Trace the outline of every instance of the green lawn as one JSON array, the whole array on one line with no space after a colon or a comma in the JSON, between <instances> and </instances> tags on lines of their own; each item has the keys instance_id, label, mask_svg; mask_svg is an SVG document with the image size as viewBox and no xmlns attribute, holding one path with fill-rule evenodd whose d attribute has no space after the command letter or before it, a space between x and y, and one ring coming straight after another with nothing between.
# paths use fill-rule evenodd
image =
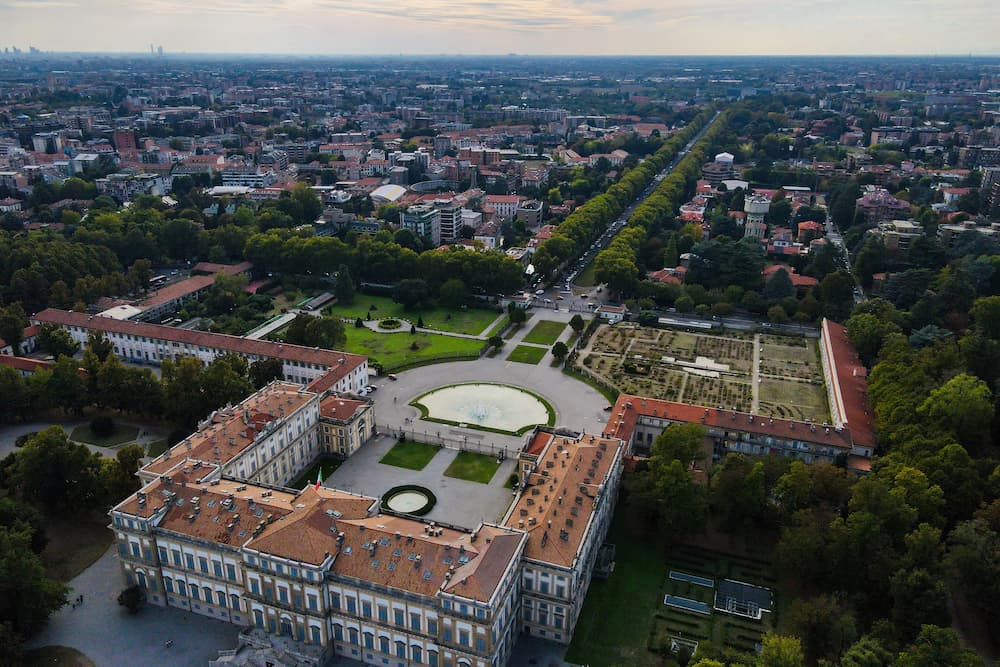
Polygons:
<instances>
[{"instance_id":1,"label":"green lawn","mask_svg":"<svg viewBox=\"0 0 1000 667\"><path fill-rule=\"evenodd\" d=\"M148 444L147 449L147 456L152 457L158 456L166 452L169 447L169 441L166 439L161 439Z\"/></svg>"},{"instance_id":2,"label":"green lawn","mask_svg":"<svg viewBox=\"0 0 1000 667\"><path fill-rule=\"evenodd\" d=\"M329 457L325 457L316 462L308 469L301 474L297 480L287 485L289 488L298 489L303 489L307 486L314 485L317 479L317 475L321 472L324 479L338 469L343 462L342 460Z\"/></svg>"},{"instance_id":3,"label":"green lawn","mask_svg":"<svg viewBox=\"0 0 1000 667\"><path fill-rule=\"evenodd\" d=\"M82 443L105 447L115 447L135 440L139 433L140 428L133 426L117 423L114 433L106 437L99 436L91 431L89 424L79 426L73 429L70 435L70 439Z\"/></svg>"},{"instance_id":4,"label":"green lawn","mask_svg":"<svg viewBox=\"0 0 1000 667\"><path fill-rule=\"evenodd\" d=\"M507 357L507 360L521 363L532 364L538 364L544 356L548 350L543 348L522 345L518 345Z\"/></svg>"},{"instance_id":5,"label":"green lawn","mask_svg":"<svg viewBox=\"0 0 1000 667\"><path fill-rule=\"evenodd\" d=\"M630 665L640 666L657 664L657 658L646 649L653 614L663 608L661 590L667 571L665 550L655 535L643 530L637 517L629 517L629 509L635 514L635 508L626 508L625 504L620 503L606 541L616 545L615 570L607 580L594 579L591 584L566 657L566 661L593 666Z\"/></svg>"},{"instance_id":6,"label":"green lawn","mask_svg":"<svg viewBox=\"0 0 1000 667\"><path fill-rule=\"evenodd\" d=\"M443 475L451 477L484 484L488 484L500 466L495 457L467 451L461 451L445 471Z\"/></svg>"},{"instance_id":7,"label":"green lawn","mask_svg":"<svg viewBox=\"0 0 1000 667\"><path fill-rule=\"evenodd\" d=\"M425 309L421 311L410 311L388 297L357 294L352 305L333 305L324 311L340 317L365 319L371 306L376 306L371 312L371 319L378 320L389 318L405 319L414 324L422 317L425 328L449 332L476 335L481 334L499 315L495 310L471 308L465 310L441 308Z\"/></svg>"},{"instance_id":8,"label":"green lawn","mask_svg":"<svg viewBox=\"0 0 1000 667\"><path fill-rule=\"evenodd\" d=\"M403 365L426 363L453 358L477 358L484 343L480 340L425 333L409 334L408 330L397 333L378 333L365 328L359 329L349 325L346 329L347 339L346 351L354 353L367 355L371 361L379 363L388 372ZM418 349L412 351L411 346L416 341Z\"/></svg>"},{"instance_id":9,"label":"green lawn","mask_svg":"<svg viewBox=\"0 0 1000 667\"><path fill-rule=\"evenodd\" d=\"M486 339L496 335L508 325L509 321L509 316L505 315L490 329L490 331L485 334Z\"/></svg>"},{"instance_id":10,"label":"green lawn","mask_svg":"<svg viewBox=\"0 0 1000 667\"><path fill-rule=\"evenodd\" d=\"M380 459L380 463L413 470L422 470L442 447L413 441L399 441Z\"/></svg>"},{"instance_id":11,"label":"green lawn","mask_svg":"<svg viewBox=\"0 0 1000 667\"><path fill-rule=\"evenodd\" d=\"M566 327L566 323L546 320L542 320L537 322L528 334L523 338L523 342L545 345L553 345Z\"/></svg>"},{"instance_id":12,"label":"green lawn","mask_svg":"<svg viewBox=\"0 0 1000 667\"><path fill-rule=\"evenodd\" d=\"M596 272L595 262L591 261L577 276L573 281L575 285L587 287L595 286L597 283L595 274Z\"/></svg>"}]
</instances>

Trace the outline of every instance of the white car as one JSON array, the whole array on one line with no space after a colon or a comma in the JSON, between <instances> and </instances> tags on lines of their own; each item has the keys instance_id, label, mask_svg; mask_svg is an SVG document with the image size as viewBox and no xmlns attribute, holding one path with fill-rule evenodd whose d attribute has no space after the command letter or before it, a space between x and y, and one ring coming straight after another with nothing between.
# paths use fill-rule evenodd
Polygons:
<instances>
[{"instance_id":1,"label":"white car","mask_svg":"<svg viewBox=\"0 0 1000 667\"><path fill-rule=\"evenodd\" d=\"M541 289L535 291L535 294L540 296L545 294L545 291Z\"/></svg>"}]
</instances>

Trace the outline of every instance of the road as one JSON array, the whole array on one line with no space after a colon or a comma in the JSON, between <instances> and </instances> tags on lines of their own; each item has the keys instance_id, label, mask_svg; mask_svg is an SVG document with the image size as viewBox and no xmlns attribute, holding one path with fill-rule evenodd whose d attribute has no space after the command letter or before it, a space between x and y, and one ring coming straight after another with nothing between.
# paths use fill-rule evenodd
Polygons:
<instances>
[{"instance_id":1,"label":"road","mask_svg":"<svg viewBox=\"0 0 1000 667\"><path fill-rule=\"evenodd\" d=\"M650 183L608 228L601 236L592 243L591 247L561 274L556 280L554 285L557 290L561 286L571 285L576 277L596 256L600 252L608 246L615 236L626 224L638 205L651 195L659 185L676 167L679 163L689 152L696 142L700 140L711 125L715 122L721 111L717 111L710 121L694 136L654 178Z\"/></svg>"},{"instance_id":2,"label":"road","mask_svg":"<svg viewBox=\"0 0 1000 667\"><path fill-rule=\"evenodd\" d=\"M827 209L826 226L826 235L827 239L841 250L844 263L843 267L852 277L855 283L854 292L854 300L857 305L863 302L867 299L857 278L853 273L850 263L850 257L842 236L833 224L829 211Z\"/></svg>"}]
</instances>

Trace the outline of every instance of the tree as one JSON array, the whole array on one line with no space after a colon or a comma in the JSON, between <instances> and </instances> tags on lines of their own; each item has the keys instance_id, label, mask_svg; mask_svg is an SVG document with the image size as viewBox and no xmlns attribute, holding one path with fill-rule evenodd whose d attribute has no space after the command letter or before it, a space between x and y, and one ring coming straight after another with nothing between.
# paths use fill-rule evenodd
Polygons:
<instances>
[{"instance_id":1,"label":"tree","mask_svg":"<svg viewBox=\"0 0 1000 667\"><path fill-rule=\"evenodd\" d=\"M141 461L145 454L143 447L136 445L129 445L118 450L114 459L102 458L100 471L102 492L107 502L114 503L132 494L140 488L140 481L136 474Z\"/></svg>"},{"instance_id":2,"label":"tree","mask_svg":"<svg viewBox=\"0 0 1000 667\"><path fill-rule=\"evenodd\" d=\"M29 324L24 311L20 303L12 303L0 309L0 336L12 349L15 356L20 355L20 344L23 339L23 331Z\"/></svg>"},{"instance_id":3,"label":"tree","mask_svg":"<svg viewBox=\"0 0 1000 667\"><path fill-rule=\"evenodd\" d=\"M55 358L62 356L73 356L77 350L79 346L72 338L68 331L57 325L46 323L40 326L37 337L39 347Z\"/></svg>"},{"instance_id":4,"label":"tree","mask_svg":"<svg viewBox=\"0 0 1000 667\"><path fill-rule=\"evenodd\" d=\"M149 285L149 282L152 277L152 262L148 259L143 258L135 260L128 270L127 278L131 288L135 291L146 291Z\"/></svg>"},{"instance_id":5,"label":"tree","mask_svg":"<svg viewBox=\"0 0 1000 667\"><path fill-rule=\"evenodd\" d=\"M842 320L846 318L850 312L853 302L854 284L849 274L843 271L836 271L823 278L819 285L819 298L823 306L825 316L831 319Z\"/></svg>"},{"instance_id":6,"label":"tree","mask_svg":"<svg viewBox=\"0 0 1000 667\"><path fill-rule=\"evenodd\" d=\"M868 367L872 366L884 341L889 335L902 333L900 327L895 323L872 314L863 313L852 315L847 322L847 331L849 340L856 349L861 359Z\"/></svg>"},{"instance_id":7,"label":"tree","mask_svg":"<svg viewBox=\"0 0 1000 667\"><path fill-rule=\"evenodd\" d=\"M488 340L488 344L493 348L499 350L504 344L503 338L499 335L492 335Z\"/></svg>"},{"instance_id":8,"label":"tree","mask_svg":"<svg viewBox=\"0 0 1000 667\"><path fill-rule=\"evenodd\" d=\"M763 637L760 658L760 667L805 667L805 659L800 641L795 637L777 635L769 633Z\"/></svg>"},{"instance_id":9,"label":"tree","mask_svg":"<svg viewBox=\"0 0 1000 667\"><path fill-rule=\"evenodd\" d=\"M891 667L893 655L883 645L878 639L869 635L865 635L852 645L843 655L840 662L840 667Z\"/></svg>"},{"instance_id":10,"label":"tree","mask_svg":"<svg viewBox=\"0 0 1000 667\"><path fill-rule=\"evenodd\" d=\"M924 625L914 643L898 656L896 663L896 667L981 667L983 663L974 651L963 648L957 634L952 629L930 625Z\"/></svg>"},{"instance_id":11,"label":"tree","mask_svg":"<svg viewBox=\"0 0 1000 667\"><path fill-rule=\"evenodd\" d=\"M754 524L758 522L767 506L763 463L759 461L754 463L740 454L728 454L716 471L712 479L712 496L713 506L719 513L728 529L734 532L748 532L754 529Z\"/></svg>"},{"instance_id":12,"label":"tree","mask_svg":"<svg viewBox=\"0 0 1000 667\"><path fill-rule=\"evenodd\" d=\"M764 298L770 301L775 301L795 295L795 289L787 270L781 267L771 275L765 284L763 294Z\"/></svg>"},{"instance_id":13,"label":"tree","mask_svg":"<svg viewBox=\"0 0 1000 667\"><path fill-rule=\"evenodd\" d=\"M429 301L429 290L425 280L418 278L409 278L401 281L397 284L393 292L393 300L403 305L406 310L416 310L420 308Z\"/></svg>"},{"instance_id":14,"label":"tree","mask_svg":"<svg viewBox=\"0 0 1000 667\"><path fill-rule=\"evenodd\" d=\"M106 338L102 332L95 332L88 335L86 348L95 354L99 362L103 363L113 351L113 344Z\"/></svg>"},{"instance_id":15,"label":"tree","mask_svg":"<svg viewBox=\"0 0 1000 667\"><path fill-rule=\"evenodd\" d=\"M353 303L355 294L355 287L348 268L345 264L341 264L338 270L334 287L334 292L339 304L346 305Z\"/></svg>"},{"instance_id":16,"label":"tree","mask_svg":"<svg viewBox=\"0 0 1000 667\"><path fill-rule=\"evenodd\" d=\"M996 602L1000 597L1000 500L994 500L991 505L985 506L970 520L960 523L950 535L948 552L945 561L945 567L951 579L956 583L964 598L985 612L987 618L994 629L1000 626L1000 615L996 608ZM1000 477L996 471L993 476Z\"/></svg>"},{"instance_id":17,"label":"tree","mask_svg":"<svg viewBox=\"0 0 1000 667\"><path fill-rule=\"evenodd\" d=\"M28 637L40 629L52 613L65 604L68 588L65 584L48 577L41 559L31 548L32 535L30 529L18 529L0 526L0 624L9 629L1 634L7 635L4 643L11 643L11 636L22 638Z\"/></svg>"},{"instance_id":18,"label":"tree","mask_svg":"<svg viewBox=\"0 0 1000 667\"><path fill-rule=\"evenodd\" d=\"M458 308L465 305L468 299L468 290L464 282L458 278L450 278L442 284L439 290L439 299L442 305L449 308Z\"/></svg>"},{"instance_id":19,"label":"tree","mask_svg":"<svg viewBox=\"0 0 1000 667\"><path fill-rule=\"evenodd\" d=\"M573 315L569 322L570 326L577 334L581 333L585 326L585 322L582 316L578 313Z\"/></svg>"},{"instance_id":20,"label":"tree","mask_svg":"<svg viewBox=\"0 0 1000 667\"><path fill-rule=\"evenodd\" d=\"M523 309L515 306L510 309L508 317L511 323L516 326L519 326L525 322L527 318L527 315Z\"/></svg>"},{"instance_id":21,"label":"tree","mask_svg":"<svg viewBox=\"0 0 1000 667\"><path fill-rule=\"evenodd\" d=\"M117 599L119 605L126 607L130 614L135 614L139 612L146 600L145 594L142 588L137 585L132 585L121 592Z\"/></svg>"},{"instance_id":22,"label":"tree","mask_svg":"<svg viewBox=\"0 0 1000 667\"><path fill-rule=\"evenodd\" d=\"M1000 339L1000 296L990 296L975 300L970 312L971 316L977 327L983 334L994 340Z\"/></svg>"},{"instance_id":23,"label":"tree","mask_svg":"<svg viewBox=\"0 0 1000 667\"><path fill-rule=\"evenodd\" d=\"M771 306L767 311L767 317L770 322L781 324L789 322L789 319L787 313L783 307L779 305Z\"/></svg>"},{"instance_id":24,"label":"tree","mask_svg":"<svg viewBox=\"0 0 1000 667\"><path fill-rule=\"evenodd\" d=\"M980 379L963 373L955 376L943 385L932 391L924 402L916 409L919 415L948 429L964 444L975 444L978 437L985 433L993 419L994 413L993 398L988 386Z\"/></svg>"},{"instance_id":25,"label":"tree","mask_svg":"<svg viewBox=\"0 0 1000 667\"><path fill-rule=\"evenodd\" d=\"M790 610L790 629L801 639L803 651L810 664L815 664L819 659L838 660L857 637L855 621L851 613L834 598L823 595L810 599L795 599Z\"/></svg>"},{"instance_id":26,"label":"tree","mask_svg":"<svg viewBox=\"0 0 1000 667\"><path fill-rule=\"evenodd\" d=\"M563 341L558 341L553 345L552 349L552 353L554 357L557 361L562 362L565 358L569 351L567 346Z\"/></svg>"},{"instance_id":27,"label":"tree","mask_svg":"<svg viewBox=\"0 0 1000 667\"><path fill-rule=\"evenodd\" d=\"M251 363L248 371L251 382L256 389L260 389L275 380L280 380L284 379L283 363L282 359L272 358L258 360Z\"/></svg>"},{"instance_id":28,"label":"tree","mask_svg":"<svg viewBox=\"0 0 1000 667\"><path fill-rule=\"evenodd\" d=\"M51 368L51 373L45 384L45 402L51 406L59 406L66 413L82 414L84 408L89 402L84 381L79 375L79 365L75 359L63 356L59 358Z\"/></svg>"},{"instance_id":29,"label":"tree","mask_svg":"<svg viewBox=\"0 0 1000 667\"><path fill-rule=\"evenodd\" d=\"M101 465L101 456L93 453L85 446L70 442L62 427L54 426L41 431L31 438L16 454L11 475L11 488L16 489L24 500L38 503L48 511L67 511L73 514L78 514L93 506L93 502L101 497L100 473Z\"/></svg>"}]
</instances>

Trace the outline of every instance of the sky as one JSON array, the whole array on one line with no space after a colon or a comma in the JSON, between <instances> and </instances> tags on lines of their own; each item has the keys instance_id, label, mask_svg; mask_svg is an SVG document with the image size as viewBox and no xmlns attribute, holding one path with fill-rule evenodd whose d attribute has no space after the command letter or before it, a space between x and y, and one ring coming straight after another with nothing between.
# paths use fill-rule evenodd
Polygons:
<instances>
[{"instance_id":1,"label":"sky","mask_svg":"<svg viewBox=\"0 0 1000 667\"><path fill-rule=\"evenodd\" d=\"M0 0L0 45L56 51L147 51L152 43L171 53L399 54L559 54L626 55L949 54L1000 55L1000 0L680 0Z\"/></svg>"}]
</instances>

